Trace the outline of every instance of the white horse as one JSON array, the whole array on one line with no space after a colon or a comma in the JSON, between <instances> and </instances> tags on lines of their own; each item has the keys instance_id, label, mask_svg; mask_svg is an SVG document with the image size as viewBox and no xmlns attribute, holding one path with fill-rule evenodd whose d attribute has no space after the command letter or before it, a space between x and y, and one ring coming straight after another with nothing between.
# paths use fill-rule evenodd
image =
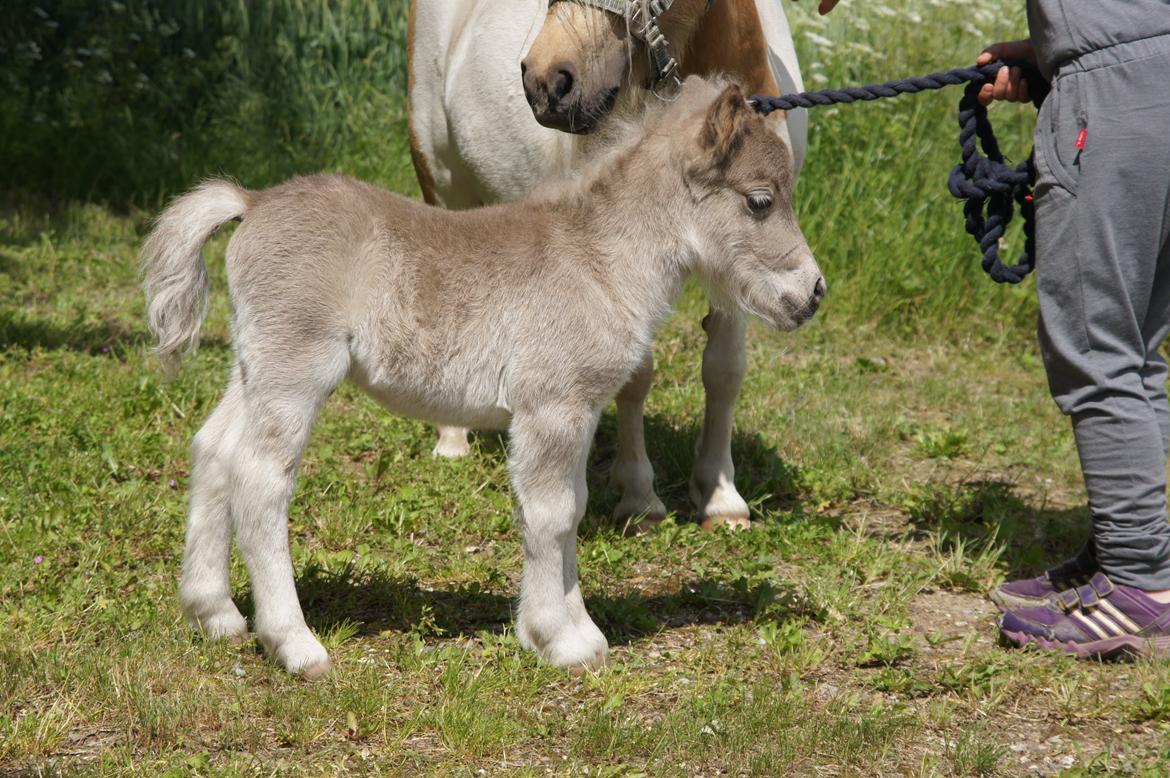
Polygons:
<instances>
[{"instance_id":1,"label":"white horse","mask_svg":"<svg viewBox=\"0 0 1170 778\"><path fill-rule=\"evenodd\" d=\"M652 48L638 31L646 18L629 20L606 8L650 13L655 4L642 0L579 0L549 4L547 0L413 0L408 30L410 133L412 155L425 201L454 209L522 198L550 176L565 176L582 166L590 141L542 125L587 133L606 112L636 113L660 100L656 93L670 89L652 63ZM655 22L685 74L731 74L751 93L773 94L803 89L789 27L778 0L675 0ZM736 489L730 449L734 408L745 370L745 320L733 311L713 308L703 324L708 337L701 368L707 403L691 482L691 495L705 528L749 525L749 508ZM618 450L611 477L621 493L615 518L645 517L640 527L650 526L666 514L653 488L653 471L643 444L643 405L654 375L650 355L617 398ZM806 149L807 119L802 110L771 126L787 140L798 172ZM456 457L468 452L466 429L441 427L435 454Z\"/></svg>"},{"instance_id":2,"label":"white horse","mask_svg":"<svg viewBox=\"0 0 1170 778\"><path fill-rule=\"evenodd\" d=\"M229 219L243 220L227 245L227 274L233 309L234 364L223 399L194 438L190 501L180 598L188 619L214 637L241 636L248 626L231 599L228 562L233 529L254 588L257 636L269 654L290 671L316 677L329 669L329 656L305 623L295 588L288 538L288 509L301 456L317 414L330 394L348 377L391 411L439 423L509 429L509 467L525 555L516 628L521 643L557 666L596 666L606 661L607 641L586 612L577 575L576 532L586 504L586 461L599 415L648 354L654 333L692 273L728 303L778 329L793 329L814 316L826 287L795 220L790 152L734 85L723 88L689 78L676 102L651 112L599 163L579 178L522 201L457 213L424 205L342 176L312 176L257 193L225 181L208 182L165 209L142 249L149 324L163 357L173 358L198 340L209 289L202 244Z\"/></svg>"}]
</instances>

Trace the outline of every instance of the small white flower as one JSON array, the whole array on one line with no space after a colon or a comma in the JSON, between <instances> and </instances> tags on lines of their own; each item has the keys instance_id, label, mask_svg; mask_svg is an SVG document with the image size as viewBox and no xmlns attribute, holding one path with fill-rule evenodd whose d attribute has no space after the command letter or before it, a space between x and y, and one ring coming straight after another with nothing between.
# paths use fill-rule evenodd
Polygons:
<instances>
[{"instance_id":1,"label":"small white flower","mask_svg":"<svg viewBox=\"0 0 1170 778\"><path fill-rule=\"evenodd\" d=\"M834 45L831 40L817 33L809 31L804 32L805 38L816 45L830 48Z\"/></svg>"}]
</instances>

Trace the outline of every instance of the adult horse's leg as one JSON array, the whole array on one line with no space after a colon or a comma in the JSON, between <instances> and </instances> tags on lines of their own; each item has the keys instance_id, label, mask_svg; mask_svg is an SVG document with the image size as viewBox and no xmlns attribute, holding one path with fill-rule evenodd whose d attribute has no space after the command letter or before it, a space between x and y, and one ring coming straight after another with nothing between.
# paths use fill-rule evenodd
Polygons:
<instances>
[{"instance_id":1,"label":"adult horse's leg","mask_svg":"<svg viewBox=\"0 0 1170 778\"><path fill-rule=\"evenodd\" d=\"M516 415L511 426L509 468L515 494L524 555L520 602L516 619L516 632L522 645L560 667L595 667L604 663L609 648L603 635L586 613L577 575L576 552L576 528L586 508L585 466L597 419L596 414L561 408L550 408Z\"/></svg>"},{"instance_id":2,"label":"adult horse's leg","mask_svg":"<svg viewBox=\"0 0 1170 778\"><path fill-rule=\"evenodd\" d=\"M644 403L653 381L653 355L648 351L643 361L616 398L618 437L618 447L611 473L611 484L620 490L620 499L613 513L615 519L623 521L638 520L629 528L639 532L650 528L660 522L666 515L665 507L653 489L654 472L646 451L644 435Z\"/></svg>"},{"instance_id":3,"label":"adult horse's leg","mask_svg":"<svg viewBox=\"0 0 1170 778\"><path fill-rule=\"evenodd\" d=\"M247 634L247 623L232 600L229 579L230 548L232 533L229 499L230 495L229 472L231 458L239 439L243 417L243 393L238 366L234 366L228 387L223 398L193 440L188 519L179 591L182 608L189 622L212 638L234 638Z\"/></svg>"},{"instance_id":4,"label":"adult horse's leg","mask_svg":"<svg viewBox=\"0 0 1170 778\"><path fill-rule=\"evenodd\" d=\"M432 456L452 458L467 456L470 452L469 437L469 429L461 427L454 427L438 426L438 439L432 451Z\"/></svg>"},{"instance_id":5,"label":"adult horse's leg","mask_svg":"<svg viewBox=\"0 0 1170 778\"><path fill-rule=\"evenodd\" d=\"M734 468L731 456L731 442L735 404L744 378L746 363L745 341L746 323L742 316L723 312L713 308L702 322L708 338L703 356L702 377L706 398L704 421L696 448L696 457L690 485L691 497L697 508L704 528L710 530L724 525L736 528L750 528L749 509L734 485Z\"/></svg>"}]
</instances>

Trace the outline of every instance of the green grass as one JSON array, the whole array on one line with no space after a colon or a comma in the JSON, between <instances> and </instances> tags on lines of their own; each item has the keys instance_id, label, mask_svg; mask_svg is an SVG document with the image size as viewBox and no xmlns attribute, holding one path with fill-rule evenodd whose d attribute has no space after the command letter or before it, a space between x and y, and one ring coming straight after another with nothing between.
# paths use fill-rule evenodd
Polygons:
<instances>
[{"instance_id":1,"label":"green grass","mask_svg":"<svg viewBox=\"0 0 1170 778\"><path fill-rule=\"evenodd\" d=\"M405 151L405 37L407 0L208 2L204 0L123 0L116 2L9 0L0 34L0 167L0 190L38 191L59 199L86 198L117 206L157 206L166 196L210 175L230 175L255 188L273 184L296 173L338 168L394 186L409 186L412 175Z\"/></svg>"},{"instance_id":2,"label":"green grass","mask_svg":"<svg viewBox=\"0 0 1170 778\"><path fill-rule=\"evenodd\" d=\"M672 519L651 536L626 539L607 517L617 498L605 485L615 446L614 418L604 417L590 463L590 507L581 531L580 566L588 607L612 643L613 666L579 678L542 665L518 647L509 622L521 563L499 435L479 435L466 461L434 461L428 425L390 417L350 387L336 393L315 429L294 496L290 529L301 602L337 663L320 683L299 682L263 658L255 645L208 644L185 628L175 600L190 439L222 391L229 355L221 236L209 248L215 293L202 349L171 383L149 357L134 256L152 214L124 206L12 197L0 216L0 680L0 773L169 775L308 774L821 775L1164 775L1170 766L1170 669L1165 663L1093 664L999 647L985 587L1069 554L1085 536L1087 518L1071 435L1049 399L1031 335L1032 290L998 288L979 275L976 253L941 185L953 158L953 92L818 114L799 195L802 225L825 265L832 292L817 322L791 337L753 329L734 446L739 484L760 525L747 534L703 534L693 522L685 489L701 407L702 296L690 288L656 344L659 377L648 407L648 444ZM789 3L806 69L836 84L948 67L986 40L1014 35L1024 24L1014 3L1002 18L967 2L934 4L846 5L826 23ZM384 145L340 144L325 163L411 192L400 124L389 126ZM236 175L252 185L287 163L259 151ZM1008 148L1026 148L1022 114L1001 123ZM252 611L246 577L237 560L232 575L241 608ZM377 127L360 111L354 126L371 139ZM835 42L825 49L801 33L813 30Z\"/></svg>"}]
</instances>

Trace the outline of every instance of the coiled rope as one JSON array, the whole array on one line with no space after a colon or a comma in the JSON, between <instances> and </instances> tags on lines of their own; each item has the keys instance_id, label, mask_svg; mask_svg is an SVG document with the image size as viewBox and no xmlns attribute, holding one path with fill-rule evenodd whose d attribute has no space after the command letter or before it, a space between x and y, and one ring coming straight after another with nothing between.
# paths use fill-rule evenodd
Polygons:
<instances>
[{"instance_id":1,"label":"coiled rope","mask_svg":"<svg viewBox=\"0 0 1170 778\"><path fill-rule=\"evenodd\" d=\"M1002 67L1020 67L1027 81L1034 104L1038 108L1047 94L1049 85L1031 63L997 61L981 66L962 68L865 86L823 90L778 96L754 95L749 99L759 113L875 100L967 83L959 105L958 120L962 161L950 172L947 183L949 192L955 197L964 200L965 229L978 243L983 254L982 267L995 282L1019 283L1035 267L1033 186L1035 181L1033 154L1013 168L1005 160L994 134L987 110L977 99L980 86L993 81ZM1024 224L1025 244L1017 264L1005 264L999 256L999 244L1018 207Z\"/></svg>"}]
</instances>

